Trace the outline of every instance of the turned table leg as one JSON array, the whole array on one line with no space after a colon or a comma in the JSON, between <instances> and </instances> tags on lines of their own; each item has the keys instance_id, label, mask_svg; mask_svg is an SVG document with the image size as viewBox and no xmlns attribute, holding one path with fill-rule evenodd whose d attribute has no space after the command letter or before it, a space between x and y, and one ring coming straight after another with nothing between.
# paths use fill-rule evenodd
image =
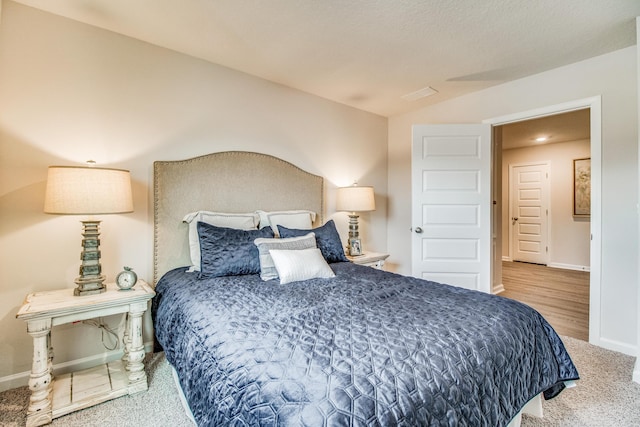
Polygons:
<instances>
[{"instance_id":1,"label":"turned table leg","mask_svg":"<svg viewBox=\"0 0 640 427\"><path fill-rule=\"evenodd\" d=\"M50 423L52 420L52 388L51 361L52 351L50 344L51 318L50 319L37 320L29 321L27 328L29 334L33 339L33 357L32 368L29 381L29 387L31 391L31 395L28 408L26 425L27 427L38 426Z\"/></svg>"},{"instance_id":2,"label":"turned table leg","mask_svg":"<svg viewBox=\"0 0 640 427\"><path fill-rule=\"evenodd\" d=\"M127 318L127 322L125 342L125 349L123 359L128 375L129 382L128 389L129 394L133 394L148 389L146 373L143 362L145 355L142 332L142 318L143 314L147 308L147 302L131 304Z\"/></svg>"},{"instance_id":3,"label":"turned table leg","mask_svg":"<svg viewBox=\"0 0 640 427\"><path fill-rule=\"evenodd\" d=\"M125 314L126 318L123 339L124 346L122 359L125 369L128 369L129 359L129 351L131 347L131 332L130 330L131 324L129 312Z\"/></svg>"}]
</instances>

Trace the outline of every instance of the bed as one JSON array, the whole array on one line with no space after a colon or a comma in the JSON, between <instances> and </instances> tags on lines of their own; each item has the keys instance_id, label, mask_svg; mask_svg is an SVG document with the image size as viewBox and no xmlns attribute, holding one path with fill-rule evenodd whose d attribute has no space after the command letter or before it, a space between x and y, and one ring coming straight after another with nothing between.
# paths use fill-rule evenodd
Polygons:
<instances>
[{"instance_id":1,"label":"bed","mask_svg":"<svg viewBox=\"0 0 640 427\"><path fill-rule=\"evenodd\" d=\"M156 339L173 368L196 423L202 426L229 425L310 426L362 425L381 426L506 426L518 421L523 407L539 397L553 398L579 375L555 330L533 309L505 298L400 275L350 263L344 257L332 221L323 222L324 180L277 158L258 153L224 152L181 161L154 163L154 282L157 286L152 311ZM229 216L259 212L255 229L206 224L200 221L182 222L188 214L202 211L218 213L225 222ZM307 227L288 227L290 218L281 215L310 211ZM193 229L199 235L200 265L194 267ZM259 228L265 217L274 227Z\"/></svg>"}]
</instances>

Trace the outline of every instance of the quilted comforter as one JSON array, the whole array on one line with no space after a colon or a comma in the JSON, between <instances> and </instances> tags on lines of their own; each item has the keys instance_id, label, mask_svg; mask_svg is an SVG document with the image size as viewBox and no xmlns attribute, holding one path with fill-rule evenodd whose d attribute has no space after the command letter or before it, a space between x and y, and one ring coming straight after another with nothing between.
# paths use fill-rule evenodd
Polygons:
<instances>
[{"instance_id":1,"label":"quilted comforter","mask_svg":"<svg viewBox=\"0 0 640 427\"><path fill-rule=\"evenodd\" d=\"M539 313L523 304L505 298L408 277L348 263L330 264L337 276L332 279L317 279L284 285L261 281L258 275L198 279L196 275L179 269L168 272L158 283L152 309L157 342L165 351L167 360L175 368L194 417L200 426L244 425L249 426L505 426L531 398L543 391L547 400L563 390L564 381L578 379L578 373L557 334Z\"/></svg>"}]
</instances>

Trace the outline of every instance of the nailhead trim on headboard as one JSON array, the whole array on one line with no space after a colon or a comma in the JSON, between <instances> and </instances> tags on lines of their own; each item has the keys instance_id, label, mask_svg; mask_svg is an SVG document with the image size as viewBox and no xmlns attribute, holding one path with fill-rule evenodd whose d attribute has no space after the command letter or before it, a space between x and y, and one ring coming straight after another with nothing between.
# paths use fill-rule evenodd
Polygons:
<instances>
[{"instance_id":1,"label":"nailhead trim on headboard","mask_svg":"<svg viewBox=\"0 0 640 427\"><path fill-rule=\"evenodd\" d=\"M206 155L184 160L154 162L154 286L165 272L177 267L190 265L188 247L187 226L181 222L185 214L199 210L223 212L252 212L259 209L267 211L276 210L303 209L317 212L315 226L321 225L324 212L324 197L323 178L305 171L286 161L269 155L253 152L229 151Z\"/></svg>"}]
</instances>

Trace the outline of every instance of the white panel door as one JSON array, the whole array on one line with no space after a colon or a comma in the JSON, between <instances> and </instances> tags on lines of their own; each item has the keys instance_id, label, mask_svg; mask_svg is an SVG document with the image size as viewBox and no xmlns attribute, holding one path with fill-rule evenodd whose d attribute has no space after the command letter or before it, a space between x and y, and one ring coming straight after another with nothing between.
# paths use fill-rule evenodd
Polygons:
<instances>
[{"instance_id":1,"label":"white panel door","mask_svg":"<svg viewBox=\"0 0 640 427\"><path fill-rule=\"evenodd\" d=\"M491 126L487 124L468 125L413 125L412 166L412 274L416 277L491 293Z\"/></svg>"},{"instance_id":2,"label":"white panel door","mask_svg":"<svg viewBox=\"0 0 640 427\"><path fill-rule=\"evenodd\" d=\"M513 260L542 264L548 264L548 220L549 198L549 163L536 163L538 164L516 165L510 166L510 217L511 251Z\"/></svg>"}]
</instances>

